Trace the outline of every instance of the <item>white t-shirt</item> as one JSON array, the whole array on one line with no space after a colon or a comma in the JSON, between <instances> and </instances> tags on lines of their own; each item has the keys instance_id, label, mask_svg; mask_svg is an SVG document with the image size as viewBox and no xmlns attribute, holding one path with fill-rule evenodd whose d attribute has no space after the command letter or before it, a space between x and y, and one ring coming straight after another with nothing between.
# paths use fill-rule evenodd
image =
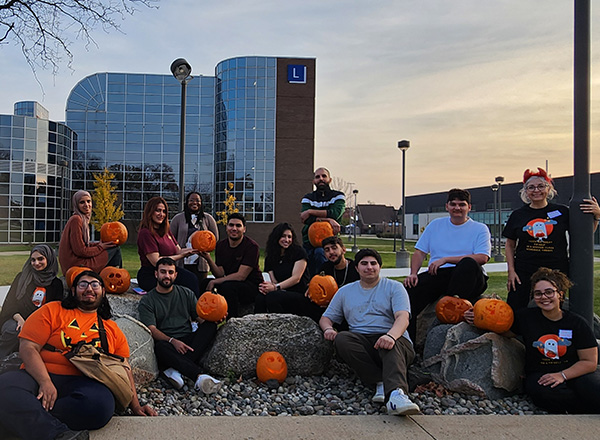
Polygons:
<instances>
[{"instance_id":1,"label":"white t-shirt","mask_svg":"<svg viewBox=\"0 0 600 440\"><path fill-rule=\"evenodd\" d=\"M434 262L444 257L450 257L474 254L484 254L489 257L491 254L491 238L489 230L485 224L474 221L470 218L464 223L460 225L455 225L451 222L450 217L445 217L434 219L426 228L414 248L430 255L430 262ZM441 267L452 267L456 265L448 263Z\"/></svg>"}]
</instances>

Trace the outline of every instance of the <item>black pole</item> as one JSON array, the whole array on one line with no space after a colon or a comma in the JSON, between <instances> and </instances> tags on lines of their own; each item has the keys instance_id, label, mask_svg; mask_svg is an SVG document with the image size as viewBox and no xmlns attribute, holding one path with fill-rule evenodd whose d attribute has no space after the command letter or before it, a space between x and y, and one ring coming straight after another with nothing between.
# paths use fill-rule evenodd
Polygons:
<instances>
[{"instance_id":1,"label":"black pole","mask_svg":"<svg viewBox=\"0 0 600 440\"><path fill-rule=\"evenodd\" d=\"M590 66L590 0L575 0L574 5L574 160L573 194L570 204L570 277L575 285L570 291L570 309L583 317L592 325L593 317L593 220L591 215L582 213L579 206L583 198L590 198L589 128L590 128L589 102Z\"/></svg>"},{"instance_id":2,"label":"black pole","mask_svg":"<svg viewBox=\"0 0 600 440\"><path fill-rule=\"evenodd\" d=\"M180 131L180 159L179 182L179 212L184 211L185 191L184 181L185 169L185 130L186 108L186 89L187 81L185 78L181 83L182 87L181 92L181 108Z\"/></svg>"}]
</instances>

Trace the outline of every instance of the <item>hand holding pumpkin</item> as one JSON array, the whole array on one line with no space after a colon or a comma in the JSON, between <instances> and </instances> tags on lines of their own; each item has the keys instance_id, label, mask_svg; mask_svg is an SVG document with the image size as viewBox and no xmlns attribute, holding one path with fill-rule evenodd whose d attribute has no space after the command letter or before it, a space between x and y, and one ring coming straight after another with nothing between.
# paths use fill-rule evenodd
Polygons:
<instances>
[{"instance_id":1,"label":"hand holding pumpkin","mask_svg":"<svg viewBox=\"0 0 600 440\"><path fill-rule=\"evenodd\" d=\"M474 315L473 308L470 308L464 312L463 317L465 321L466 322L471 325L474 325Z\"/></svg>"}]
</instances>

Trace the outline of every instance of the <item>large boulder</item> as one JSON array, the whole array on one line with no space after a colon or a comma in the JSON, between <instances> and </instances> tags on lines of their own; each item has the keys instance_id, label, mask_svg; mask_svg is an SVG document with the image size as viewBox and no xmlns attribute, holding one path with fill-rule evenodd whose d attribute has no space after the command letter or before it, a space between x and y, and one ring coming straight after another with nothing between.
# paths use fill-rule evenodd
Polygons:
<instances>
[{"instance_id":1,"label":"large boulder","mask_svg":"<svg viewBox=\"0 0 600 440\"><path fill-rule=\"evenodd\" d=\"M316 323L309 318L288 314L257 314L230 319L218 332L213 346L208 353L204 360L204 367L211 374L222 376L233 374L247 378L256 377L256 363L261 354L267 351L276 351L282 354L287 363L289 375L318 375L323 373L328 365L333 353L333 347L331 342L324 340L322 332Z\"/></svg>"},{"instance_id":2,"label":"large boulder","mask_svg":"<svg viewBox=\"0 0 600 440\"><path fill-rule=\"evenodd\" d=\"M424 350L428 357L423 360L422 367L431 374L435 381L443 385L450 391L477 395L495 400L521 391L521 377L524 371L525 349L522 343L513 338L507 338L491 332L484 332L465 323L461 323L453 326L439 326L434 328ZM434 354L442 338L444 341L438 353Z\"/></svg>"},{"instance_id":3,"label":"large boulder","mask_svg":"<svg viewBox=\"0 0 600 440\"><path fill-rule=\"evenodd\" d=\"M136 384L141 385L151 382L157 378L159 373L158 367L154 351L154 342L149 329L143 324L130 316L124 315L116 315L113 319L126 336L130 351L130 356L129 360L134 378Z\"/></svg>"},{"instance_id":4,"label":"large boulder","mask_svg":"<svg viewBox=\"0 0 600 440\"><path fill-rule=\"evenodd\" d=\"M141 296L137 294L127 292L123 294L107 294L112 311L116 315L126 315L130 316L135 319L139 319L138 305L140 300Z\"/></svg>"}]
</instances>

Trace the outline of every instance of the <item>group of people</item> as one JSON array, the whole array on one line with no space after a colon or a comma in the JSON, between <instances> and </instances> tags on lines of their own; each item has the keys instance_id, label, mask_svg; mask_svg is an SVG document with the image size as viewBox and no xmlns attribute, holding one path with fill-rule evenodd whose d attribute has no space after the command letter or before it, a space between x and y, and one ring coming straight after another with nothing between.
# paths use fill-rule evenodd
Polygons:
<instances>
[{"instance_id":1,"label":"group of people","mask_svg":"<svg viewBox=\"0 0 600 440\"><path fill-rule=\"evenodd\" d=\"M343 193L330 189L331 177L328 169L318 168L313 175L314 191L303 196L300 217L303 224L302 245L291 223L279 223L267 238L264 277L259 267L259 245L246 235L246 219L237 212L227 216L226 237L217 243L214 255L192 249L189 240L196 230L209 230L219 239L215 219L203 210L201 194L194 192L187 195L184 210L169 221L168 204L160 197L152 197L145 206L137 241L141 265L137 284L148 293L139 302L140 320L150 329L161 374L177 389L183 388L186 376L197 390L209 395L221 388L221 382L203 372L198 363L217 333L217 324L199 319L195 304L201 292L216 289L228 302L228 317L239 316L241 306L253 304L255 313L293 313L309 317L319 323L325 339L333 341L338 356L351 366L362 381L374 387L373 402L385 403L390 414L417 414L420 408L408 398L407 368L415 357L416 318L425 307L444 295L455 295L475 302L488 287L484 266L490 258L491 238L487 226L470 219L471 195L467 190L450 189L445 207L450 216L431 221L416 244L408 275L402 283L380 277L381 257L374 249L361 249L353 261L345 256L345 245L337 235L345 205ZM0 315L0 357L19 349L24 369L0 375L0 391L4 397L0 403L0 419L5 427L24 438L87 438L87 430L104 426L114 411L114 400L107 388L80 374L63 355L80 342L97 343L99 318L105 323L111 352L126 358L130 355L125 337L113 321L99 270L108 265L122 266L120 251L114 242L91 242L89 227L93 201L86 191L77 191L73 197L73 213L60 240L58 260L49 245L35 245L26 264L13 282ZM552 181L543 170L525 172L521 196L526 205L512 213L504 229L508 269L508 302L516 313L511 335L522 335L526 350L525 389L537 405L555 412L600 412L600 376L596 371L598 349L592 331L582 318L561 308L568 288L568 208L549 202L556 194ZM340 288L326 309L310 301L307 294L309 278L320 272L333 276ZM335 233L315 249L308 239L308 226L317 221L329 221ZM91 268L77 276L65 297L58 275L58 263L64 272L75 265ZM581 211L593 215L596 227L600 216L599 205L595 198L582 200ZM130 407L135 415L156 415L149 406L141 406L135 394ZM420 269L428 257L427 270ZM47 343L57 350L45 349Z\"/></svg>"}]
</instances>

